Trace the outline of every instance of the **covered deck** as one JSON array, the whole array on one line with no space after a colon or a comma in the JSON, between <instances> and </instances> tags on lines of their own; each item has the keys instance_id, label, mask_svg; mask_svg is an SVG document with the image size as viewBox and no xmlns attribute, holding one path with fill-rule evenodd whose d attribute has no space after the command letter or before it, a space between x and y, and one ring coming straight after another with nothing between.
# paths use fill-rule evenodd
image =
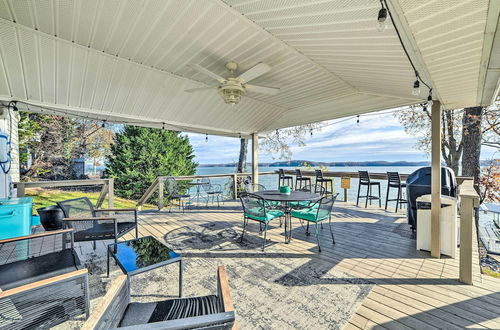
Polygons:
<instances>
[{"instance_id":1,"label":"covered deck","mask_svg":"<svg viewBox=\"0 0 500 330\"><path fill-rule=\"evenodd\" d=\"M260 249L259 224L251 223L244 242L239 243L242 225L240 203L228 200L221 208L194 206L185 213L162 211L140 211L140 236L151 235L179 250L186 261L186 295L193 296L206 293L206 287L193 285L208 276L212 276L216 265L225 264L228 271L240 329L263 328L341 328L345 325L347 329L367 328L408 329L500 328L500 280L481 275L477 261L473 263L473 287L458 282L460 258L432 258L428 252L415 251L416 242L406 222L405 210L395 214L393 210L387 212L377 207L361 208L350 203L336 202L333 215L333 228L337 244L332 245L328 229L321 231L322 252L318 254L314 235L308 236L297 220L293 222L293 238L289 245L284 243L283 230L276 221L268 232L269 243L264 254ZM77 243L78 253L85 258L96 258L95 251L106 251L102 240L94 252L91 243ZM477 242L473 242L473 259L478 260ZM169 279L175 282L176 271L167 270ZM93 297L92 306L98 305L100 297ZM170 286L164 282L163 293ZM104 273L92 275L104 278ZM115 275L120 271L115 267Z\"/></svg>"}]
</instances>

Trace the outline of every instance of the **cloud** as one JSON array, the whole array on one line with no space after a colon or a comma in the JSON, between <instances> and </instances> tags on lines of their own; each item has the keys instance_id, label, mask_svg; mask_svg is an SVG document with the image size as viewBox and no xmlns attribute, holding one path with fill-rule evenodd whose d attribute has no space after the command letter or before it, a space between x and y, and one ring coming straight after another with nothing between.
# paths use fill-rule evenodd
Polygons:
<instances>
[{"instance_id":1,"label":"cloud","mask_svg":"<svg viewBox=\"0 0 500 330\"><path fill-rule=\"evenodd\" d=\"M418 137L407 134L392 114L384 113L380 114L372 114L360 117L359 125L355 117L327 122L323 124L328 125L319 131L313 133L313 138L307 136L305 147L291 146L293 154L292 158L319 161L359 161L376 160L397 161L401 160L414 161L428 160L428 155L415 148ZM208 136L208 143L204 134L187 133L194 148L197 161L201 164L237 162L239 154L240 142L238 138L232 138L216 136ZM261 152L258 159L262 162L274 161L271 155L267 155Z\"/></svg>"}]
</instances>

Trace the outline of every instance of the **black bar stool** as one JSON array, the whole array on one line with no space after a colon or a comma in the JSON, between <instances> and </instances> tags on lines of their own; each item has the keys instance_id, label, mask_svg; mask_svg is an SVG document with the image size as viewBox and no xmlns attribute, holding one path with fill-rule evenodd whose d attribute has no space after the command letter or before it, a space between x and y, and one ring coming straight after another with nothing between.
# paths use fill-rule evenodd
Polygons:
<instances>
[{"instance_id":1,"label":"black bar stool","mask_svg":"<svg viewBox=\"0 0 500 330\"><path fill-rule=\"evenodd\" d=\"M304 181L304 186L310 186L311 184L311 178L307 177L303 177L302 173L300 169L295 169L296 175L295 189L299 191L302 187Z\"/></svg>"},{"instance_id":2,"label":"black bar stool","mask_svg":"<svg viewBox=\"0 0 500 330\"><path fill-rule=\"evenodd\" d=\"M381 207L380 188L380 182L374 182L370 179L368 171L358 171L359 175L359 183L358 188L357 201L356 206L358 206L359 200L361 198L366 198L365 204L365 208L367 208L368 202L369 201L371 206L371 201L373 200L377 200L378 198L379 203L379 207ZM361 186L367 186L367 195L365 196L360 196L360 192ZM377 186L378 188L378 197L372 195L372 186Z\"/></svg>"},{"instance_id":3,"label":"black bar stool","mask_svg":"<svg viewBox=\"0 0 500 330\"><path fill-rule=\"evenodd\" d=\"M396 201L396 211L397 213L398 209L399 204L407 203L407 201L402 195L402 188L406 188L406 184L405 182L401 182L401 180L400 176L398 172L387 172L388 181L387 186L387 192L386 197L385 210L387 210L387 206L389 201ZM397 198L393 199L389 199L389 194L390 188L397 188L398 192L397 194Z\"/></svg>"},{"instance_id":4,"label":"black bar stool","mask_svg":"<svg viewBox=\"0 0 500 330\"><path fill-rule=\"evenodd\" d=\"M283 169L279 169L279 186L287 186L291 187L292 190L293 188L293 177L290 175L285 175L284 171Z\"/></svg>"},{"instance_id":5,"label":"black bar stool","mask_svg":"<svg viewBox=\"0 0 500 330\"><path fill-rule=\"evenodd\" d=\"M318 169L316 171L315 169L316 179L316 184L318 184L325 188L325 194L329 194L333 195L334 188L333 187L333 179L324 177L323 174L322 170ZM328 190L328 183L330 183L330 186L331 190Z\"/></svg>"}]
</instances>

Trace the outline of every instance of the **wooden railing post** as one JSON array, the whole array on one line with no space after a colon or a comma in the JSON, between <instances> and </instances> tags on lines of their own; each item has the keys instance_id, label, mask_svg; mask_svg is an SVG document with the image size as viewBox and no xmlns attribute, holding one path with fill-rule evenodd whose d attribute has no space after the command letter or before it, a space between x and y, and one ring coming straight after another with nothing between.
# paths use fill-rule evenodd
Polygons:
<instances>
[{"instance_id":1,"label":"wooden railing post","mask_svg":"<svg viewBox=\"0 0 500 330\"><path fill-rule=\"evenodd\" d=\"M475 208L479 207L479 197L474 189L472 180L467 180L462 185L460 191L460 251L459 274L459 281L463 283L473 285L473 279L472 272L473 266L473 258L472 254L473 248L473 243L474 211Z\"/></svg>"},{"instance_id":2,"label":"wooden railing post","mask_svg":"<svg viewBox=\"0 0 500 330\"><path fill-rule=\"evenodd\" d=\"M235 199L235 201L238 197L237 193L238 191L238 177L237 173L235 173L232 175L233 185L233 193L232 191L233 199Z\"/></svg>"},{"instance_id":3,"label":"wooden railing post","mask_svg":"<svg viewBox=\"0 0 500 330\"><path fill-rule=\"evenodd\" d=\"M163 209L164 205L164 181L163 177L158 177L158 209L161 210Z\"/></svg>"},{"instance_id":4,"label":"wooden railing post","mask_svg":"<svg viewBox=\"0 0 500 330\"><path fill-rule=\"evenodd\" d=\"M108 208L114 208L114 179L109 177L107 187L108 185Z\"/></svg>"},{"instance_id":5,"label":"wooden railing post","mask_svg":"<svg viewBox=\"0 0 500 330\"><path fill-rule=\"evenodd\" d=\"M18 183L17 184L17 197L24 197L25 195L25 184L21 182L20 182Z\"/></svg>"}]
</instances>

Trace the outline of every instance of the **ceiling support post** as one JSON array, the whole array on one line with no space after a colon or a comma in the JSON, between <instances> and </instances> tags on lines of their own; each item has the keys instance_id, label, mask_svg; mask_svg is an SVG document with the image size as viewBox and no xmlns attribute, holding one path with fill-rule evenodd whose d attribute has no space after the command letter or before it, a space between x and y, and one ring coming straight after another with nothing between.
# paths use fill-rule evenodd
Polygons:
<instances>
[{"instance_id":1,"label":"ceiling support post","mask_svg":"<svg viewBox=\"0 0 500 330\"><path fill-rule=\"evenodd\" d=\"M431 257L440 258L440 224L441 202L441 105L439 100L433 100L432 105L431 134L431 145L432 159L431 166L432 164L431 175Z\"/></svg>"},{"instance_id":2,"label":"ceiling support post","mask_svg":"<svg viewBox=\"0 0 500 330\"><path fill-rule=\"evenodd\" d=\"M252 146L252 182L256 184L258 184L259 177L258 162L258 151L259 147L258 142L258 135L257 133L253 133L251 134Z\"/></svg>"}]
</instances>

